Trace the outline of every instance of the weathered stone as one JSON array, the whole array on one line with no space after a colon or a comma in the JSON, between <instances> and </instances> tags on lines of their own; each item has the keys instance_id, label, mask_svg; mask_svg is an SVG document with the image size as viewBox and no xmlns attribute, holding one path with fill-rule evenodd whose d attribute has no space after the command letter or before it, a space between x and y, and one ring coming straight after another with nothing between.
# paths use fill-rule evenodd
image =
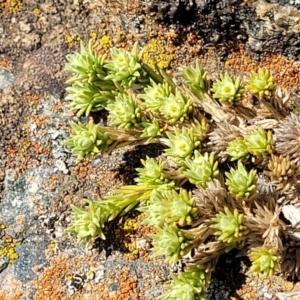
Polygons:
<instances>
[{"instance_id":1,"label":"weathered stone","mask_svg":"<svg viewBox=\"0 0 300 300\"><path fill-rule=\"evenodd\" d=\"M300 30L300 11L295 7L287 5L284 7L280 5L263 2L258 2L256 5L256 22L249 23L247 27L248 40L246 44L247 48L250 52L257 52L261 53L266 52L271 52L283 54L290 58L299 60L300 56L300 42L299 38Z\"/></svg>"},{"instance_id":2,"label":"weathered stone","mask_svg":"<svg viewBox=\"0 0 300 300\"><path fill-rule=\"evenodd\" d=\"M0 90L1 90L11 85L14 80L15 76L6 69L2 68L0 68Z\"/></svg>"},{"instance_id":3,"label":"weathered stone","mask_svg":"<svg viewBox=\"0 0 300 300\"><path fill-rule=\"evenodd\" d=\"M28 34L29 33L33 30L34 26L33 28L33 25L24 21L20 21L19 23L19 27L21 31Z\"/></svg>"},{"instance_id":4,"label":"weathered stone","mask_svg":"<svg viewBox=\"0 0 300 300\"><path fill-rule=\"evenodd\" d=\"M206 44L221 45L230 45L241 42L246 43L247 50L251 53L262 53L271 52L283 54L291 58L298 60L300 59L300 11L299 9L300 1L273 0L267 1L251 1L231 0L209 0L205 1L195 0L172 1L168 0L163 1L151 0L149 3L149 12L157 21L175 25L178 30L183 29L194 32L203 39Z\"/></svg>"},{"instance_id":5,"label":"weathered stone","mask_svg":"<svg viewBox=\"0 0 300 300\"><path fill-rule=\"evenodd\" d=\"M287 293L283 293L279 292L281 293L276 293L276 299L281 300L298 300L300 297L300 292L293 292Z\"/></svg>"},{"instance_id":6,"label":"weathered stone","mask_svg":"<svg viewBox=\"0 0 300 300\"><path fill-rule=\"evenodd\" d=\"M32 33L28 34L22 39L21 44L22 42L22 47L26 50L31 50L36 49L40 47L40 43L41 37L39 34L35 33Z\"/></svg>"}]
</instances>

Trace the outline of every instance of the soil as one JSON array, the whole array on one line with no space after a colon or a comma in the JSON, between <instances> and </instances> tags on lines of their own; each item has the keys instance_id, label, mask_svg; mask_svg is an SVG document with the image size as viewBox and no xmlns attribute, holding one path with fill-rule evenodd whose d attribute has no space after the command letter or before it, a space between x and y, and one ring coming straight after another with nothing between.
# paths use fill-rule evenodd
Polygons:
<instances>
[{"instance_id":1,"label":"soil","mask_svg":"<svg viewBox=\"0 0 300 300\"><path fill-rule=\"evenodd\" d=\"M243 74L255 69L260 65L271 66L280 83L296 93L295 87L299 81L299 70L296 62L277 55L269 54L259 62L252 61L245 53L241 44L222 62L215 49L208 47L191 32L178 34L172 25L168 26L155 23L147 14L146 1L136 0L119 1L47 0L0 0L0 283L0 299L6 300L29 299L37 300L50 299L155 299L164 292L163 286L170 280L170 269L161 258L153 260L150 250L149 229L142 225L139 214L134 212L109 224L106 229L107 241L96 241L90 249L76 243L76 239L64 230L71 224L71 204L81 206L85 204L84 198L96 200L119 186L132 183L136 168L140 166L140 158L145 158L147 154L157 155L161 149L150 149L143 147L127 148L102 157L76 164L76 157L61 144L69 135L69 121L78 118L71 112L65 99L66 75L63 69L66 62L66 55L78 51L80 40L87 41L92 38L98 53L108 52L111 45L128 48L136 41L147 47L149 63L160 63L171 70L180 64L187 64L199 56L211 77L215 77L226 68ZM207 299L275 299L275 292L298 291L298 284L286 281L279 276L268 280L247 276L247 261L235 258L235 252L221 258L208 291ZM160 61L155 61L157 51L161 52Z\"/></svg>"}]
</instances>

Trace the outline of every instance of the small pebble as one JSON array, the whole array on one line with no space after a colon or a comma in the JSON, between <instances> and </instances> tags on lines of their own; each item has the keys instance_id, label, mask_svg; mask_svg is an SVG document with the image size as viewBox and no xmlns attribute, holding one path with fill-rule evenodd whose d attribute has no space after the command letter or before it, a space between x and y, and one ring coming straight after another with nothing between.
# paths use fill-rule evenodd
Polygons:
<instances>
[{"instance_id":1,"label":"small pebble","mask_svg":"<svg viewBox=\"0 0 300 300\"><path fill-rule=\"evenodd\" d=\"M270 292L266 292L262 295L267 299L272 299L273 298L273 294L269 293Z\"/></svg>"},{"instance_id":2,"label":"small pebble","mask_svg":"<svg viewBox=\"0 0 300 300\"><path fill-rule=\"evenodd\" d=\"M63 172L64 174L68 174L69 172L69 170L67 168L65 163L61 160L56 160L55 164L59 171Z\"/></svg>"},{"instance_id":3,"label":"small pebble","mask_svg":"<svg viewBox=\"0 0 300 300\"><path fill-rule=\"evenodd\" d=\"M104 274L105 276L104 269L100 268L102 269L97 270L95 273L95 275L94 280L97 285L103 278L104 280Z\"/></svg>"},{"instance_id":4,"label":"small pebble","mask_svg":"<svg viewBox=\"0 0 300 300\"><path fill-rule=\"evenodd\" d=\"M0 90L1 90L7 87L13 83L15 77L14 76L14 75L5 69L0 68Z\"/></svg>"}]
</instances>

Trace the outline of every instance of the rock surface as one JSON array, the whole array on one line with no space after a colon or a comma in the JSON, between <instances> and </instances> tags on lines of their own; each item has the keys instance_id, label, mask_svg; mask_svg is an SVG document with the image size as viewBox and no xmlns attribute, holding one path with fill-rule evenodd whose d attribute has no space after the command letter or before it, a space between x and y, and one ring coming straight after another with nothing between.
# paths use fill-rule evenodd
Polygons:
<instances>
[{"instance_id":1,"label":"rock surface","mask_svg":"<svg viewBox=\"0 0 300 300\"><path fill-rule=\"evenodd\" d=\"M146 1L103 1L67 0L11 1L0 1L0 227L0 300L85 299L136 299L155 300L163 291L163 285L168 282L170 269L162 259L153 260L149 256L149 241L146 229L141 226L135 213L106 227L107 241L96 241L93 249L87 249L77 244L75 238L64 231L71 223L70 204L84 206L84 198L97 199L119 186L132 180L135 168L140 166L140 158L144 158L150 151L144 148L128 149L98 158L89 163L75 164L76 158L61 144L69 135L68 121L77 117L70 111L64 98L66 75L63 70L66 55L78 50L80 39L85 41L96 36L96 42L107 36L116 44L130 47L135 39L144 44L153 37L159 37L161 31L173 36L173 30L155 25L146 13ZM246 4L242 8L239 1L176 1L169 7L169 1L156 1L153 17L175 24L179 30L185 27L196 32L203 37L206 43L231 43L235 39L249 43L250 32L254 32L250 20L258 14L257 7ZM275 295L274 290L279 288L283 291L288 290L285 281L275 283L275 288L263 280L246 279L244 262L232 254L221 259L208 293L208 299L226 300L245 284L253 292L248 299L266 299L265 295ZM189 55L194 58L200 47L197 40L175 47L181 60L185 61L187 53L182 51L194 43L196 50ZM207 64L219 70L220 65L215 56ZM271 22L272 18L264 14L260 22ZM285 3L270 3L270 7L280 7ZM276 26L284 22L279 12ZM234 22L236 17L245 19L243 23ZM264 39L258 50L264 50ZM287 14L289 18L298 18L292 14Z\"/></svg>"},{"instance_id":2,"label":"rock surface","mask_svg":"<svg viewBox=\"0 0 300 300\"><path fill-rule=\"evenodd\" d=\"M178 30L183 29L194 32L208 44L221 45L234 45L241 42L246 44L247 51L253 55L269 52L283 54L290 58L300 60L300 22L300 1L276 0L270 1L210 0L206 1L190 0L179 0L175 1L165 0L161 1L153 0L149 0L149 11L151 15L159 21L169 24L175 24Z\"/></svg>"}]
</instances>

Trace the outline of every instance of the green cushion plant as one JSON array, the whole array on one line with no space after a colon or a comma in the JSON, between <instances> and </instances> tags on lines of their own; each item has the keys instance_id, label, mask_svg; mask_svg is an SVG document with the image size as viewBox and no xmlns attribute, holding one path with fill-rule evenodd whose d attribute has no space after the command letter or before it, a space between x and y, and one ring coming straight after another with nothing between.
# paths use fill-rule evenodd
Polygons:
<instances>
[{"instance_id":1,"label":"green cushion plant","mask_svg":"<svg viewBox=\"0 0 300 300\"><path fill-rule=\"evenodd\" d=\"M217 230L214 234L222 241L229 244L237 242L242 237L244 228L243 223L244 215L239 213L237 209L234 209L233 213L227 208L229 207L225 207L223 212L218 213L215 218L212 219L214 223L211 227Z\"/></svg>"},{"instance_id":2,"label":"green cushion plant","mask_svg":"<svg viewBox=\"0 0 300 300\"><path fill-rule=\"evenodd\" d=\"M190 237L179 229L176 225L165 225L161 228L157 227L157 234L151 234L150 236L153 240L153 256L160 256L165 255L165 259L168 264L174 265L182 257L188 253L191 247Z\"/></svg>"},{"instance_id":3,"label":"green cushion plant","mask_svg":"<svg viewBox=\"0 0 300 300\"><path fill-rule=\"evenodd\" d=\"M175 223L179 225L179 226L183 226L192 224L193 218L196 218L198 210L192 197L191 193L189 193L184 189L181 188L179 193L174 189L167 190L163 191L158 191L152 194L146 206L139 208L139 210L145 212L148 217L145 219L144 223L148 225L158 227L162 227L166 224L171 224Z\"/></svg>"},{"instance_id":4,"label":"green cushion plant","mask_svg":"<svg viewBox=\"0 0 300 300\"><path fill-rule=\"evenodd\" d=\"M272 134L271 130L266 132L263 128L258 128L258 129L251 131L245 138L245 142L247 146L248 152L256 156L260 156L271 152L272 144Z\"/></svg>"},{"instance_id":5,"label":"green cushion plant","mask_svg":"<svg viewBox=\"0 0 300 300\"><path fill-rule=\"evenodd\" d=\"M231 168L229 172L225 172L226 177L227 177L226 181L226 185L227 185L229 190L232 194L236 196L237 199L246 199L255 194L256 192L256 184L257 180L256 175L256 170L252 170L248 173L245 168L241 161L238 161L238 168L236 169Z\"/></svg>"},{"instance_id":6,"label":"green cushion plant","mask_svg":"<svg viewBox=\"0 0 300 300\"><path fill-rule=\"evenodd\" d=\"M183 66L179 68L180 73L179 73L181 77L185 80L185 82L190 89L194 94L200 98L202 98L204 94L208 92L209 86L209 81L207 77L207 73L202 67L200 63L199 59L196 59L195 64L195 66L187 67L188 66Z\"/></svg>"},{"instance_id":7,"label":"green cushion plant","mask_svg":"<svg viewBox=\"0 0 300 300\"><path fill-rule=\"evenodd\" d=\"M141 123L143 118L141 108L137 104L132 94L126 93L120 93L115 97L114 101L107 104L106 109L108 110L110 118L109 123L111 127L115 125L121 128L129 129L141 127Z\"/></svg>"},{"instance_id":8,"label":"green cushion plant","mask_svg":"<svg viewBox=\"0 0 300 300\"><path fill-rule=\"evenodd\" d=\"M279 264L279 257L278 257L276 252L278 251L272 247L268 247L265 246L261 247L256 247L251 249L250 252L249 257L252 263L251 270L253 273L257 274L262 272L264 275L268 276L272 276L277 270L278 272Z\"/></svg>"},{"instance_id":9,"label":"green cushion plant","mask_svg":"<svg viewBox=\"0 0 300 300\"><path fill-rule=\"evenodd\" d=\"M115 47L111 48L110 54L112 59L106 62L104 66L108 74L105 78L105 80L111 80L115 82L119 82L121 86L127 88L132 86L133 84L141 82L149 82L149 77L147 73L144 69L142 65L141 59L142 53L139 53L138 47L138 43L135 43L133 47L131 52L121 49Z\"/></svg>"},{"instance_id":10,"label":"green cushion plant","mask_svg":"<svg viewBox=\"0 0 300 300\"><path fill-rule=\"evenodd\" d=\"M192 183L197 187L202 186L206 186L207 182L214 179L214 178L218 178L219 172L218 167L218 163L214 159L214 154L213 152L209 154L205 152L203 156L199 151L195 150L194 153L194 159L190 159L188 156L183 163L186 165L186 170L181 171L188 179Z\"/></svg>"},{"instance_id":11,"label":"green cushion plant","mask_svg":"<svg viewBox=\"0 0 300 300\"><path fill-rule=\"evenodd\" d=\"M91 119L88 124L70 122L72 129L71 138L64 143L77 155L77 161L106 153L122 147L158 143L166 146L160 158L146 157L136 171L135 184L123 186L101 200L87 200L88 207L80 208L73 206L73 223L69 229L82 242L92 243L96 237L104 238L105 224L137 207L145 215L144 225L153 226L155 232L151 236L154 256L164 256L167 263L174 264L180 261L185 265L184 272L172 275L172 283L167 286L168 291L160 299L205 299L205 291L211 274L220 255L233 248L247 251L252 264L250 271L270 276L281 270L291 270L289 275L297 277L298 261L290 268L289 251L289 240L294 246L293 231L286 233L291 224L280 214L283 203L287 205L298 198L298 183L294 175L292 182L283 183L273 174L280 174L287 169L283 164L292 159L291 165L299 164L300 150L300 116L293 114L286 100L274 95L275 82L268 70L250 74L246 88L242 79L222 73L219 79L213 82L198 60L191 66L181 66L178 73L172 76L158 68L153 70L143 62L136 43L131 52L113 47L109 55L100 56L93 52L91 44L87 47L81 44L81 52L67 56L66 70L73 76L67 82L73 86L67 88L67 100L71 100L71 107ZM108 127L101 126L92 121L91 111L96 114L101 108L108 111ZM249 108L244 106L242 99L248 92L260 99L258 107ZM264 118L267 110L268 119Z\"/></svg>"},{"instance_id":12,"label":"green cushion plant","mask_svg":"<svg viewBox=\"0 0 300 300\"><path fill-rule=\"evenodd\" d=\"M226 150L230 157L231 157L231 161L239 160L244 161L248 159L249 157L249 151L246 143L244 139L238 138L228 143L228 146Z\"/></svg>"},{"instance_id":13,"label":"green cushion plant","mask_svg":"<svg viewBox=\"0 0 300 300\"><path fill-rule=\"evenodd\" d=\"M233 104L238 102L242 99L241 98L243 92L242 83L240 78L231 77L228 73L225 73L220 75L220 79L219 79L214 83L212 87L213 97L217 99L223 104L227 105L228 104Z\"/></svg>"},{"instance_id":14,"label":"green cushion plant","mask_svg":"<svg viewBox=\"0 0 300 300\"><path fill-rule=\"evenodd\" d=\"M248 90L254 95L261 99L265 97L269 99L275 87L275 81L273 76L271 75L269 70L265 70L261 68L256 72L252 71L249 77L248 78L248 84L244 87Z\"/></svg>"},{"instance_id":15,"label":"green cushion plant","mask_svg":"<svg viewBox=\"0 0 300 300\"><path fill-rule=\"evenodd\" d=\"M70 125L72 129L72 137L63 144L70 147L74 153L78 155L77 161L81 161L84 157L88 158L98 153L105 153L109 145L109 144L113 143L108 134L104 131L96 124L91 121L86 125L81 123L75 124L77 123L71 121Z\"/></svg>"},{"instance_id":16,"label":"green cushion plant","mask_svg":"<svg viewBox=\"0 0 300 300\"><path fill-rule=\"evenodd\" d=\"M165 150L166 155L173 157L177 160L180 161L192 156L194 152L194 150L200 146L200 141L199 141L194 137L194 133L192 128L189 129L185 128L181 129L183 130L179 130L175 128L174 130L174 134L166 131L167 139L162 140L169 148Z\"/></svg>"},{"instance_id":17,"label":"green cushion plant","mask_svg":"<svg viewBox=\"0 0 300 300\"><path fill-rule=\"evenodd\" d=\"M158 298L160 299L173 300L179 299L184 300L190 300L192 299L205 300L205 290L210 281L210 276L207 274L205 265L197 265L186 267L184 272L180 272L177 276L171 273L172 279L172 283L166 286L170 291Z\"/></svg>"}]
</instances>

